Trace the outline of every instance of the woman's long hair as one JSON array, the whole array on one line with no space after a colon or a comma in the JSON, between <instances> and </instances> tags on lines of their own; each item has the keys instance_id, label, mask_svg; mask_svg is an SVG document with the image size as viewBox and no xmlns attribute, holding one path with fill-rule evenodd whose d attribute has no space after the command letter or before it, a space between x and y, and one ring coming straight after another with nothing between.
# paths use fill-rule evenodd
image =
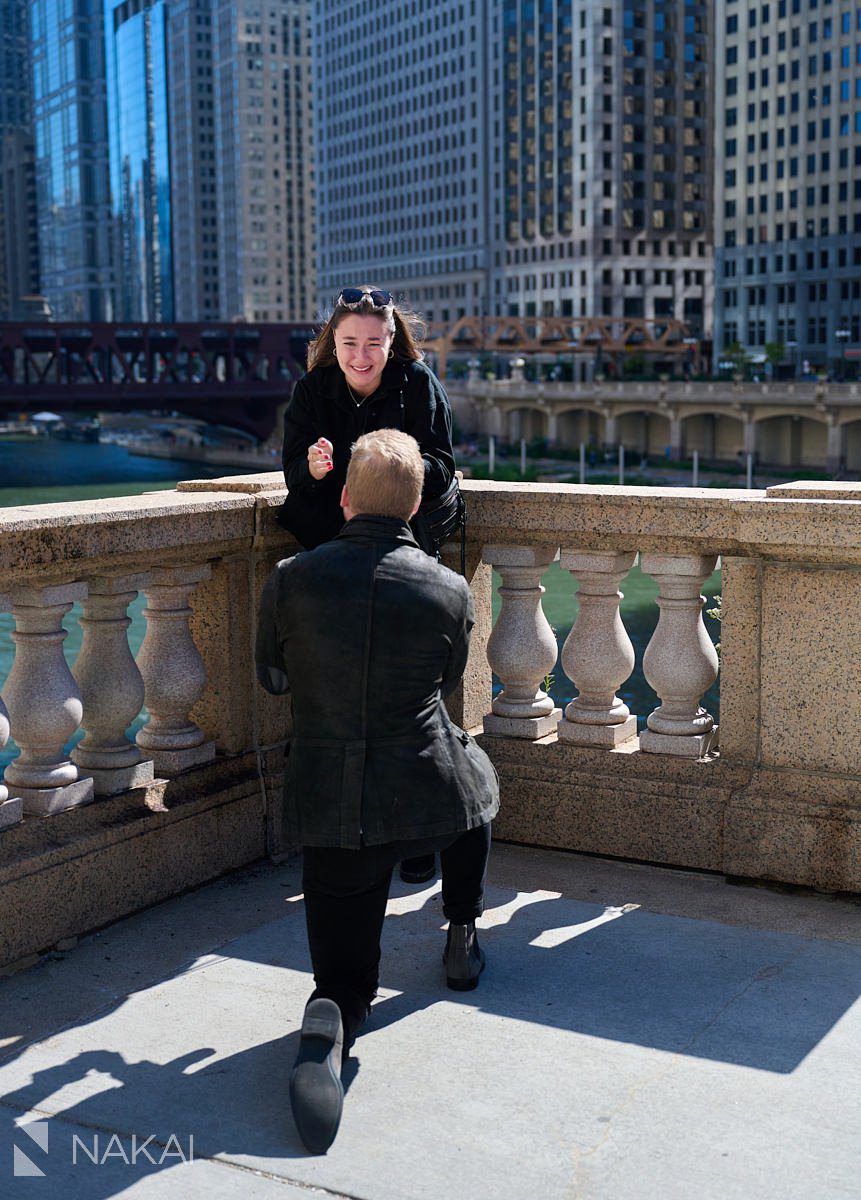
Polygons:
<instances>
[{"instance_id":1,"label":"woman's long hair","mask_svg":"<svg viewBox=\"0 0 861 1200\"><path fill-rule=\"evenodd\" d=\"M336 364L334 332L343 319L351 315L371 315L377 317L389 333L393 333L392 352L394 358L404 361L419 361L424 357L420 345L426 333L426 325L418 314L397 304L384 308L375 307L369 295L366 303L362 302L349 307L337 305L315 338L308 344L307 357L307 368L309 372L317 368Z\"/></svg>"}]
</instances>

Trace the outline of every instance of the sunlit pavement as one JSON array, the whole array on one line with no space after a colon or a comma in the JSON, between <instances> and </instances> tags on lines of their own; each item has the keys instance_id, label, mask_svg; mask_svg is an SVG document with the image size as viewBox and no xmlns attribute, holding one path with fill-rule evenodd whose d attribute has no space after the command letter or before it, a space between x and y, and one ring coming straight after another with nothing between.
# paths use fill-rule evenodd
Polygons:
<instances>
[{"instance_id":1,"label":"sunlit pavement","mask_svg":"<svg viewBox=\"0 0 861 1200\"><path fill-rule=\"evenodd\" d=\"M262 864L120 923L0 984L0 1197L42 1200L98 1200L102 1197L257 1198L361 1197L370 1200L662 1200L715 1198L813 1200L861 1196L861 1042L859 908L849 900L731 885L721 878L496 845L482 938L489 964L475 993L447 992L440 958L444 937L438 885L395 885L384 936L381 996L343 1076L348 1087L340 1135L326 1157L308 1156L294 1132L286 1085L309 982L298 862Z\"/></svg>"}]
</instances>

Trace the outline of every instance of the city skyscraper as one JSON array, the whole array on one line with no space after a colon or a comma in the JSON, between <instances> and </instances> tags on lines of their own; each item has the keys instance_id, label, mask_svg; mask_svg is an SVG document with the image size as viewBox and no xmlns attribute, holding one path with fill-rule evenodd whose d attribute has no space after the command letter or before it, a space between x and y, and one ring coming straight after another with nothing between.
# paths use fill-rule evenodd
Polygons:
<instances>
[{"instance_id":1,"label":"city skyscraper","mask_svg":"<svg viewBox=\"0 0 861 1200\"><path fill-rule=\"evenodd\" d=\"M32 103L28 45L28 12L26 0L3 0L0 4L0 319L12 319L23 314L22 299L39 291L38 233L36 221L35 160L32 124Z\"/></svg>"},{"instance_id":2,"label":"city skyscraper","mask_svg":"<svg viewBox=\"0 0 861 1200\"><path fill-rule=\"evenodd\" d=\"M114 261L117 273L117 318L160 322L174 319L166 27L167 21L166 0L105 0L106 64Z\"/></svg>"},{"instance_id":3,"label":"city skyscraper","mask_svg":"<svg viewBox=\"0 0 861 1200\"><path fill-rule=\"evenodd\" d=\"M40 292L46 297L57 319L112 320L115 314L110 249L110 217L102 11L101 0L30 0L30 49L32 57L36 187L40 265Z\"/></svg>"},{"instance_id":4,"label":"city skyscraper","mask_svg":"<svg viewBox=\"0 0 861 1200\"><path fill-rule=\"evenodd\" d=\"M861 343L861 11L825 0L770 0L766 3L722 0L717 17L716 254L717 285L715 351L739 342L753 356L762 357L767 343L781 343L785 350L784 371L800 374L807 369L845 371L844 349Z\"/></svg>"},{"instance_id":5,"label":"city skyscraper","mask_svg":"<svg viewBox=\"0 0 861 1200\"><path fill-rule=\"evenodd\" d=\"M307 0L213 0L213 76L215 103L215 155L218 201L219 301L223 318L258 321L309 320L314 312L313 201L310 6Z\"/></svg>"},{"instance_id":6,"label":"city skyscraper","mask_svg":"<svg viewBox=\"0 0 861 1200\"><path fill-rule=\"evenodd\" d=\"M505 128L504 195L507 310L513 314L675 318L686 321L699 337L711 332L712 230L710 5L699 0L623 0L519 3L503 0L504 30L502 85Z\"/></svg>"},{"instance_id":7,"label":"city skyscraper","mask_svg":"<svg viewBox=\"0 0 861 1200\"><path fill-rule=\"evenodd\" d=\"M221 317L218 259L215 105L213 78L213 6L210 0L170 0L168 11L167 61L169 85L169 122L171 221L174 269L173 283L176 320L204 320Z\"/></svg>"},{"instance_id":8,"label":"city skyscraper","mask_svg":"<svg viewBox=\"0 0 861 1200\"><path fill-rule=\"evenodd\" d=\"M344 281L376 280L405 293L429 318L447 321L468 314L677 317L702 337L712 331L711 8L704 0L611 0L600 6L588 0L452 0L429 7L406 0L379 3L373 24L348 0L327 0L315 7L315 66L319 298L324 304Z\"/></svg>"},{"instance_id":9,"label":"city skyscraper","mask_svg":"<svg viewBox=\"0 0 861 1200\"><path fill-rule=\"evenodd\" d=\"M500 56L492 57L501 35L501 6L481 0L425 4L410 0L379 0L370 21L364 8L346 0L322 0L313 6L318 302L325 309L343 285L376 282L403 294L430 319L450 320L460 315L490 311L493 302L494 248L501 244L502 226L498 209L501 183Z\"/></svg>"}]
</instances>

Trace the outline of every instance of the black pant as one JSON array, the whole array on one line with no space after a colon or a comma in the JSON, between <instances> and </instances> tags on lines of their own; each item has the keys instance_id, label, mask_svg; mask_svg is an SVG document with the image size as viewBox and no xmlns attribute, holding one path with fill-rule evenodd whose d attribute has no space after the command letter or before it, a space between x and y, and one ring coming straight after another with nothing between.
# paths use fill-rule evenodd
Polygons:
<instances>
[{"instance_id":1,"label":"black pant","mask_svg":"<svg viewBox=\"0 0 861 1200\"><path fill-rule=\"evenodd\" d=\"M441 857L443 913L451 924L465 924L475 920L483 911L485 877L490 846L490 824L435 841L392 843L355 849L304 847L303 885L309 946L316 987L311 999L323 997L333 999L341 1009L347 1046L351 1045L370 1008L378 987L381 935L393 867L404 858L439 848Z\"/></svg>"}]
</instances>

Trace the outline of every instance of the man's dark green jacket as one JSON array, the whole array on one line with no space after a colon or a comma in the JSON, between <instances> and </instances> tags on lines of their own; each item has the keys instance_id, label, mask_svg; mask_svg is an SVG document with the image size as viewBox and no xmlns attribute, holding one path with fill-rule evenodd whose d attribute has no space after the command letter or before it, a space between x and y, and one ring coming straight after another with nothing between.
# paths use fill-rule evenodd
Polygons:
<instances>
[{"instance_id":1,"label":"man's dark green jacket","mask_svg":"<svg viewBox=\"0 0 861 1200\"><path fill-rule=\"evenodd\" d=\"M293 733L285 780L290 832L300 844L348 848L436 837L487 823L498 810L498 780L491 762L470 736L450 721L442 699L459 683L465 667L474 612L467 582L420 550L405 523L395 518L355 516L331 542L278 563L265 585L260 608L257 639L257 670L261 684L273 693L292 693Z\"/></svg>"}]
</instances>

